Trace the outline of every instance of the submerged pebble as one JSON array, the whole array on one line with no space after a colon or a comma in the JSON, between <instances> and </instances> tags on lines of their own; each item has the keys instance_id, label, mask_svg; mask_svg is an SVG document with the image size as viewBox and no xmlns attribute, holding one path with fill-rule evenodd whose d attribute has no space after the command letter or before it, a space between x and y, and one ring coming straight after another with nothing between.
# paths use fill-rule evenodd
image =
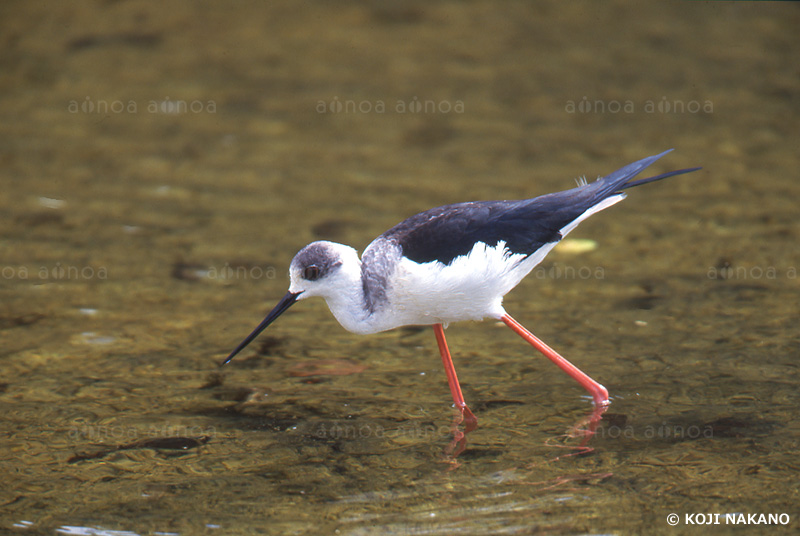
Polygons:
<instances>
[{"instance_id":1,"label":"submerged pebble","mask_svg":"<svg viewBox=\"0 0 800 536\"><path fill-rule=\"evenodd\" d=\"M595 240L587 239L564 239L555 246L555 250L562 253L569 254L579 254L595 250L598 248L598 244Z\"/></svg>"}]
</instances>

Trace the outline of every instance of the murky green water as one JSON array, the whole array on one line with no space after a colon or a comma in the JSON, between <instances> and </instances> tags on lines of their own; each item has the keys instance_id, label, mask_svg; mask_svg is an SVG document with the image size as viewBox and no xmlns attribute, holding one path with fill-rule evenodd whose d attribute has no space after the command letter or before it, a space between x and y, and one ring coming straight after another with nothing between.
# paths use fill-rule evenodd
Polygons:
<instances>
[{"instance_id":1,"label":"murky green water","mask_svg":"<svg viewBox=\"0 0 800 536\"><path fill-rule=\"evenodd\" d=\"M761 534L798 527L798 356L800 352L797 205L797 7L749 2L677 3L644 8L630 4L426 3L201 4L133 2L3 3L0 120L0 285L1 531L24 534L627 534L734 530L723 514L785 514L788 525L741 529ZM362 338L343 332L321 301L298 304L226 370L216 366L285 291L287 264L298 248L320 236L362 247L383 230L421 209L462 200L528 197L571 187L576 176L593 177L673 146L677 149L651 171L702 165L704 171L631 192L630 199L585 223L571 236L597 240L598 249L582 253L556 252L505 300L510 313L610 389L614 401L585 450L577 429L591 408L581 389L504 327L488 323L452 325L447 333L467 399L481 422L457 460L443 454L451 441L449 395L431 330L411 328ZM717 514L719 527L686 527L687 514Z\"/></svg>"}]
</instances>

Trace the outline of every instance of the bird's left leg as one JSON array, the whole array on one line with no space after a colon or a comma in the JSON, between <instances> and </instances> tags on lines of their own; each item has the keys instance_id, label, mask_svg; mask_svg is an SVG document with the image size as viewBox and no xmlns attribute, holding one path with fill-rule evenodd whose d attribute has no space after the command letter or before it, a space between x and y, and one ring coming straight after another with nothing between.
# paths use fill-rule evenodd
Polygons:
<instances>
[{"instance_id":1,"label":"bird's left leg","mask_svg":"<svg viewBox=\"0 0 800 536\"><path fill-rule=\"evenodd\" d=\"M587 375L539 339L506 313L500 318L504 323L529 343L552 361L564 371L584 387L592 396L596 407L601 408L605 407L610 403L607 389Z\"/></svg>"},{"instance_id":2,"label":"bird's left leg","mask_svg":"<svg viewBox=\"0 0 800 536\"><path fill-rule=\"evenodd\" d=\"M463 421L465 425L465 432L469 432L473 430L477 427L477 419L468 407L464 399L448 347L446 341L442 324L434 324L433 329L435 334L447 377L448 382L455 405L459 410Z\"/></svg>"}]
</instances>

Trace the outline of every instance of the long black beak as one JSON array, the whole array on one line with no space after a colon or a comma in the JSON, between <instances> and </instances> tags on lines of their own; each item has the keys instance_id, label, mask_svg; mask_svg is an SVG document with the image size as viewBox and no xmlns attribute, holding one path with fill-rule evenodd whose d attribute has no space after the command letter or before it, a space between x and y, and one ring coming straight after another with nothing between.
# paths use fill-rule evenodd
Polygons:
<instances>
[{"instance_id":1,"label":"long black beak","mask_svg":"<svg viewBox=\"0 0 800 536\"><path fill-rule=\"evenodd\" d=\"M242 341L233 352L230 353L227 357L219 366L223 366L229 362L242 350L247 346L263 331L276 319L292 305L296 302L300 293L296 293L288 292L256 328L255 330Z\"/></svg>"}]
</instances>

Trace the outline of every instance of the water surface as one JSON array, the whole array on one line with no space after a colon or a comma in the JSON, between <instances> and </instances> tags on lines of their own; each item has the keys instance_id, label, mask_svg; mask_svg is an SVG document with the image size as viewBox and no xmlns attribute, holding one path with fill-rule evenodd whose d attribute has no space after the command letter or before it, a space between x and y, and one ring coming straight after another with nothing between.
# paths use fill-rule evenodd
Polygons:
<instances>
[{"instance_id":1,"label":"water surface","mask_svg":"<svg viewBox=\"0 0 800 536\"><path fill-rule=\"evenodd\" d=\"M2 531L26 534L628 534L685 531L687 513L787 514L794 529L798 522L798 283L796 147L798 11L791 5L677 3L655 6L491 2L391 5L364 3L289 5L125 2L29 3L3 6L0 198L0 278ZM705 170L632 191L628 200L582 224L572 237L597 241L591 252L554 251L505 301L508 312L610 389L613 402L586 449L581 449L580 424L592 407L580 388L503 326L492 323L450 325L448 337L464 390L481 423L458 458L447 457L452 409L432 331L411 328L360 338L340 329L321 301L298 304L228 368L216 366L285 291L287 265L298 248L317 238L333 239L362 248L383 230L422 209L456 201L529 197L571 187L578 176L594 177L671 147L677 150L653 167L653 173L699 165ZM680 515L675 530L666 522L671 512Z\"/></svg>"}]
</instances>

